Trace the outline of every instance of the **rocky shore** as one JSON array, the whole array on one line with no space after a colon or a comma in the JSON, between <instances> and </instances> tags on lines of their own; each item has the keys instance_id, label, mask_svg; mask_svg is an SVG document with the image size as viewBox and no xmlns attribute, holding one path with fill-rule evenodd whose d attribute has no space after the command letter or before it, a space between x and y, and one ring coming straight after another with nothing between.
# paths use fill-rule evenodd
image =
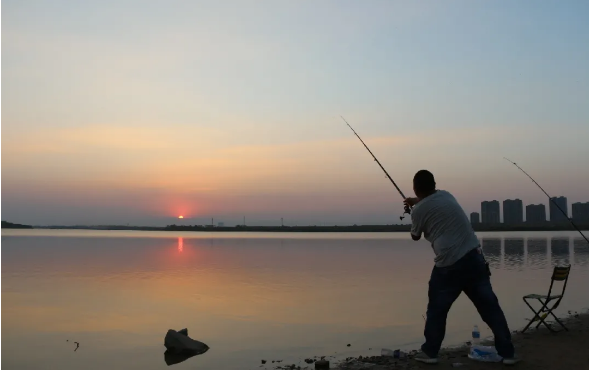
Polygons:
<instances>
[{"instance_id":1,"label":"rocky shore","mask_svg":"<svg viewBox=\"0 0 589 370\"><path fill-rule=\"evenodd\" d=\"M589 353L586 348L589 341L589 312L583 313L571 312L569 316L563 321L569 330L552 333L542 326L537 330L533 328L522 334L518 331L513 333L513 341L518 355L523 360L512 367L521 370L536 370L589 369ZM503 368L503 363L487 363L475 361L468 358L468 345L443 349L439 356L439 364L431 365L419 363L412 359L416 351L411 352L405 356L401 355L401 359L390 356L368 356L350 357L330 364L330 369L347 370L383 370L402 369L406 370L425 369L444 369L457 368L477 370ZM315 362L322 358L315 357L306 360L300 365L277 363L265 363L261 367L276 370L310 370L315 369ZM325 360L331 360L328 355ZM492 345L492 343L483 343L487 345Z\"/></svg>"},{"instance_id":2,"label":"rocky shore","mask_svg":"<svg viewBox=\"0 0 589 370\"><path fill-rule=\"evenodd\" d=\"M589 312L580 314L572 312L564 321L569 331L564 331L552 333L543 326L538 329L529 329L523 334L518 331L514 332L513 339L517 354L523 359L513 367L522 370L534 370L589 369L589 353L586 348L589 341ZM356 370L363 369L378 370L401 369L428 369L437 368L442 369L459 367L459 368L476 370L502 367L505 365L498 363L485 363L472 360L468 358L468 346L442 350L439 357L440 362L436 365L431 365L419 363L411 359L411 352L406 360L382 356L376 356L365 358L350 358L332 367L343 370Z\"/></svg>"}]
</instances>

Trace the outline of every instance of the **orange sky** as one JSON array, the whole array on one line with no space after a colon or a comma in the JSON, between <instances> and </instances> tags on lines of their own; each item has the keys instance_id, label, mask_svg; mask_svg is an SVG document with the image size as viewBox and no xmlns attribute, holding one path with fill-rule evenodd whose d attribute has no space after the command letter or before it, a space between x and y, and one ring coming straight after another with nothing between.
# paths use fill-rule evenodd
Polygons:
<instances>
[{"instance_id":1,"label":"orange sky","mask_svg":"<svg viewBox=\"0 0 589 370\"><path fill-rule=\"evenodd\" d=\"M296 224L393 223L402 210L399 196L339 116L346 117L409 196L413 173L424 168L433 171L441 188L452 191L468 212L480 209L480 200L518 197L528 204L547 201L503 156L511 157L532 174L551 194L569 196L569 203L589 200L584 159L588 157L589 113L585 99L589 85L586 23L574 6L545 10L513 4L491 13L481 4L343 3L271 5L263 10L234 4L232 14L216 3L203 8L187 2L179 8L138 7L110 2L81 2L64 10L42 2L12 2L5 6L2 42L2 194L4 219L27 224L105 224L166 225L181 215L200 224L213 217L228 224L241 223L244 214L251 224L278 224L281 216ZM542 35L549 22L561 37ZM567 13L557 19L554 12Z\"/></svg>"}]
</instances>

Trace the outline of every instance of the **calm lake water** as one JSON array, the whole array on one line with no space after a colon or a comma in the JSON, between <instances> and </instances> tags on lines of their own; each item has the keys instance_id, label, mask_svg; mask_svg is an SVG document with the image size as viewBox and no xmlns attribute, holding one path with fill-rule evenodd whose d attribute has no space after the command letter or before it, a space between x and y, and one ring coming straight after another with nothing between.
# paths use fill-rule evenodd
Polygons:
<instances>
[{"instance_id":1,"label":"calm lake water","mask_svg":"<svg viewBox=\"0 0 589 370\"><path fill-rule=\"evenodd\" d=\"M186 233L106 231L2 230L2 366L11 369L165 369L163 340L168 329L188 328L190 337L207 343L211 348L208 352L172 366L178 369L258 369L262 358L268 360L267 369L273 369L272 359L304 365L303 359L320 355L346 356L379 354L381 348L417 348L421 343L427 300L427 285L433 262L433 253L427 241L412 242L407 233ZM559 310L561 314L589 307L589 246L574 232L478 233L492 268L492 282L512 330L523 327L531 313L520 297L529 293L546 294L553 265L567 263L573 265L566 294ZM469 338L472 325L479 324L483 336L492 335L468 299L462 294L450 311L445 345L459 344ZM81 343L76 353L73 341Z\"/></svg>"}]
</instances>

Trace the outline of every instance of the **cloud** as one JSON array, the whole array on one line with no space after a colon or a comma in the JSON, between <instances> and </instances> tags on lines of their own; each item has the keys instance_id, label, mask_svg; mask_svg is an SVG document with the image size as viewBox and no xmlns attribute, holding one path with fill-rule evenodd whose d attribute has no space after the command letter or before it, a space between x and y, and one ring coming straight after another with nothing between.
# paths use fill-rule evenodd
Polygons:
<instances>
[{"instance_id":1,"label":"cloud","mask_svg":"<svg viewBox=\"0 0 589 370\"><path fill-rule=\"evenodd\" d=\"M278 186L283 190L297 188L304 184L320 187L326 183L332 184L335 177L373 173L376 166L370 166L370 155L350 132L349 137L326 140L305 140L288 143L239 145L236 137L225 134L222 130L183 125L170 125L165 127L104 125L90 125L60 130L42 129L20 138L13 135L3 138L3 166L8 169L45 167L68 168L75 178L75 170L79 170L87 178L95 178L102 186L117 183L124 187L152 187L179 191L197 188L228 189L236 185L249 191ZM368 137L362 138L382 162L397 168L413 168L411 162L439 159L438 151L452 154L452 147L467 150L484 142L500 139L502 135L493 129L474 128L456 130L440 129L400 136ZM515 141L522 132L511 132L510 138ZM351 183L358 184L363 179L356 177ZM405 160L408 154L412 161ZM459 151L455 155L465 154Z\"/></svg>"}]
</instances>

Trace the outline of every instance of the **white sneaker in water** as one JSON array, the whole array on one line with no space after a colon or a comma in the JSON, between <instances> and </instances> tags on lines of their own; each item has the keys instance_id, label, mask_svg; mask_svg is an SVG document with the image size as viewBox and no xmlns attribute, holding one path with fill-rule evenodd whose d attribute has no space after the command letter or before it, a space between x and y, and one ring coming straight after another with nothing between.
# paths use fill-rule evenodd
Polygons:
<instances>
[{"instance_id":1,"label":"white sneaker in water","mask_svg":"<svg viewBox=\"0 0 589 370\"><path fill-rule=\"evenodd\" d=\"M521 361L521 359L519 356L515 355L511 358L503 358L503 360L502 361L504 365L514 365L517 363Z\"/></svg>"},{"instance_id":2,"label":"white sneaker in water","mask_svg":"<svg viewBox=\"0 0 589 370\"><path fill-rule=\"evenodd\" d=\"M437 364L438 362L438 358L436 357L431 357L424 353L425 352L421 352L414 356L414 360L428 364Z\"/></svg>"}]
</instances>

